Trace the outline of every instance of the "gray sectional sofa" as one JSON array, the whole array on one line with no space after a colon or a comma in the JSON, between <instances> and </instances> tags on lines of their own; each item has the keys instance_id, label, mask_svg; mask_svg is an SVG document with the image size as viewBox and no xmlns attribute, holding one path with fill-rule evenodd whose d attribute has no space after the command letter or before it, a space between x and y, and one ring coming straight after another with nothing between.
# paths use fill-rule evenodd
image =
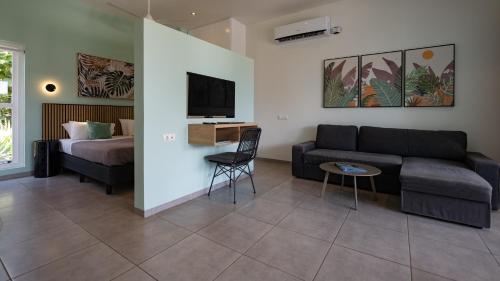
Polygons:
<instances>
[{"instance_id":1,"label":"gray sectional sofa","mask_svg":"<svg viewBox=\"0 0 500 281\"><path fill-rule=\"evenodd\" d=\"M497 210L499 206L499 167L496 162L479 153L466 151L467 137L463 131L436 131L366 127L347 126L331 125L318 125L316 140L294 145L292 151L292 174L297 177L322 181L325 173L318 167L321 163L335 161L347 161L363 163L375 166L382 170L382 174L375 179L377 191L401 195L401 211L479 227L490 227L490 215L491 209ZM362 188L369 188L369 182L360 181L358 185ZM329 181L339 184L340 176L332 176Z\"/></svg>"}]
</instances>

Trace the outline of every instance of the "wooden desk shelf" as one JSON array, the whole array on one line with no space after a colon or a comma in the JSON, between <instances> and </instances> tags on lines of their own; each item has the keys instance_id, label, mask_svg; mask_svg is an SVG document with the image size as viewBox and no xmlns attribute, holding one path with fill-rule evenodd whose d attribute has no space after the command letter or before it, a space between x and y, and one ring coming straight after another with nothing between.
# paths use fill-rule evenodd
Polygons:
<instances>
[{"instance_id":1,"label":"wooden desk shelf","mask_svg":"<svg viewBox=\"0 0 500 281\"><path fill-rule=\"evenodd\" d=\"M211 146L227 145L239 142L241 136L246 129L258 127L256 123L242 123L238 124L188 124L188 144Z\"/></svg>"}]
</instances>

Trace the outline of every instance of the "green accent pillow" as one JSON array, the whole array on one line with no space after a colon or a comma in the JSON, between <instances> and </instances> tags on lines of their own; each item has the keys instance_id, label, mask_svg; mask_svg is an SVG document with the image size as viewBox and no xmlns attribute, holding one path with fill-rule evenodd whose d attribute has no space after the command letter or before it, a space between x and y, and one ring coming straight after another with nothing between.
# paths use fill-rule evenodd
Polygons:
<instances>
[{"instance_id":1,"label":"green accent pillow","mask_svg":"<svg viewBox=\"0 0 500 281\"><path fill-rule=\"evenodd\" d=\"M93 122L87 121L88 129L88 133L89 139L108 139L112 138L112 131L111 133L112 124L110 123Z\"/></svg>"}]
</instances>

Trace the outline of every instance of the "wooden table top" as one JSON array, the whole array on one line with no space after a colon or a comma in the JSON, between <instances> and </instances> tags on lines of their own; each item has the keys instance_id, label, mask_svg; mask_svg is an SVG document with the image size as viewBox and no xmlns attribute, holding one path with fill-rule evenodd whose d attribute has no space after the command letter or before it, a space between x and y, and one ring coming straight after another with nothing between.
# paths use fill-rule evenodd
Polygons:
<instances>
[{"instance_id":1,"label":"wooden table top","mask_svg":"<svg viewBox=\"0 0 500 281\"><path fill-rule=\"evenodd\" d=\"M361 177L365 177L374 176L381 174L381 170L373 166L368 165L359 163L349 162L328 162L326 163L322 163L320 166L321 169L327 172L342 175ZM336 163L340 163L348 165L350 165L361 168L366 170L366 172L362 173L347 173L338 168L335 164Z\"/></svg>"}]
</instances>

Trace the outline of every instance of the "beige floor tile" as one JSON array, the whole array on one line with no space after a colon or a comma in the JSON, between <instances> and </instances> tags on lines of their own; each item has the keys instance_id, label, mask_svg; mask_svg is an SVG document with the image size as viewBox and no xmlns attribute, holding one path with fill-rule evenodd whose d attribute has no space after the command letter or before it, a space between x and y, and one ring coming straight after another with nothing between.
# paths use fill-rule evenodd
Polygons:
<instances>
[{"instance_id":1,"label":"beige floor tile","mask_svg":"<svg viewBox=\"0 0 500 281\"><path fill-rule=\"evenodd\" d=\"M104 244L100 243L37 269L22 276L15 280L26 281L70 280L72 281L89 280L110 280L131 269L133 265Z\"/></svg>"},{"instance_id":2,"label":"beige floor tile","mask_svg":"<svg viewBox=\"0 0 500 281\"><path fill-rule=\"evenodd\" d=\"M484 252L489 253L478 232L477 229L470 227L441 221L433 219L410 215L408 220L409 226L409 231L410 235L419 236L423 238L437 240L446 243L452 244L456 246L484 251Z\"/></svg>"},{"instance_id":3,"label":"beige floor tile","mask_svg":"<svg viewBox=\"0 0 500 281\"><path fill-rule=\"evenodd\" d=\"M361 201L358 207L358 211L352 210L349 214L348 220L371 225L401 232L406 233L408 232L407 220L407 215L398 210L391 209L379 202L379 205L375 202L365 201Z\"/></svg>"},{"instance_id":4,"label":"beige floor tile","mask_svg":"<svg viewBox=\"0 0 500 281\"><path fill-rule=\"evenodd\" d=\"M10 275L15 277L60 258L96 244L97 240L79 227L75 226L55 234L46 234L33 239L18 243L4 246L0 250L0 255Z\"/></svg>"},{"instance_id":5,"label":"beige floor tile","mask_svg":"<svg viewBox=\"0 0 500 281\"><path fill-rule=\"evenodd\" d=\"M480 230L476 230L488 248L492 253L496 255L500 255L500 229L484 229Z\"/></svg>"},{"instance_id":6,"label":"beige floor tile","mask_svg":"<svg viewBox=\"0 0 500 281\"><path fill-rule=\"evenodd\" d=\"M338 246L334 246L326 258L315 280L316 281L342 281L346 280L355 281L364 281L368 280L373 281L398 281L411 280L410 268L406 266L368 255Z\"/></svg>"},{"instance_id":7,"label":"beige floor tile","mask_svg":"<svg viewBox=\"0 0 500 281\"><path fill-rule=\"evenodd\" d=\"M42 202L34 202L32 203L16 205L0 209L0 217L4 224L5 223L16 222L23 221L27 223L49 216L59 213L51 207L46 204Z\"/></svg>"},{"instance_id":8,"label":"beige floor tile","mask_svg":"<svg viewBox=\"0 0 500 281\"><path fill-rule=\"evenodd\" d=\"M6 281L10 280L10 279L7 273L1 264L0 265L0 281Z\"/></svg>"},{"instance_id":9,"label":"beige floor tile","mask_svg":"<svg viewBox=\"0 0 500 281\"><path fill-rule=\"evenodd\" d=\"M300 279L293 277L293 276L264 264L244 256L242 257L222 273L215 281L256 281L260 280L273 281L299 281Z\"/></svg>"},{"instance_id":10,"label":"beige floor tile","mask_svg":"<svg viewBox=\"0 0 500 281\"><path fill-rule=\"evenodd\" d=\"M446 278L433 274L420 270L416 269L412 269L412 281L449 281L453 279L450 279Z\"/></svg>"},{"instance_id":11,"label":"beige floor tile","mask_svg":"<svg viewBox=\"0 0 500 281\"><path fill-rule=\"evenodd\" d=\"M232 213L224 217L199 231L198 234L227 247L242 253L249 249L254 243L272 228L272 225L261 222L254 219L243 216L236 213Z\"/></svg>"},{"instance_id":12,"label":"beige floor tile","mask_svg":"<svg viewBox=\"0 0 500 281\"><path fill-rule=\"evenodd\" d=\"M0 181L0 196L2 196L5 194L20 193L24 193L28 191L25 187L25 186L20 183L19 183L17 179L12 179L14 180L8 180Z\"/></svg>"},{"instance_id":13,"label":"beige floor tile","mask_svg":"<svg viewBox=\"0 0 500 281\"><path fill-rule=\"evenodd\" d=\"M277 186L263 195L262 196L264 199L282 203L297 205L302 202L307 198L311 196L304 193L292 189L280 186Z\"/></svg>"},{"instance_id":14,"label":"beige floor tile","mask_svg":"<svg viewBox=\"0 0 500 281\"><path fill-rule=\"evenodd\" d=\"M283 229L275 228L267 234L245 254L264 263L278 268L295 276L305 280L312 280L320 266L330 246L330 243L292 232Z\"/></svg>"},{"instance_id":15,"label":"beige floor tile","mask_svg":"<svg viewBox=\"0 0 500 281\"><path fill-rule=\"evenodd\" d=\"M59 211L74 222L79 223L90 220L99 218L108 214L111 212L121 209L120 205L113 204L109 202L105 202L99 199L95 199L93 200L89 200L84 203L73 206L58 209Z\"/></svg>"},{"instance_id":16,"label":"beige floor tile","mask_svg":"<svg viewBox=\"0 0 500 281\"><path fill-rule=\"evenodd\" d=\"M111 247L136 264L139 264L159 253L191 234L190 232L161 219L157 219L135 227L132 227L124 232L108 238L104 241Z\"/></svg>"},{"instance_id":17,"label":"beige floor tile","mask_svg":"<svg viewBox=\"0 0 500 281\"><path fill-rule=\"evenodd\" d=\"M112 280L115 281L152 281L156 280L154 279L138 267L136 267L132 269Z\"/></svg>"},{"instance_id":18,"label":"beige floor tile","mask_svg":"<svg viewBox=\"0 0 500 281\"><path fill-rule=\"evenodd\" d=\"M299 208L297 208L289 214L278 226L296 232L319 239L333 242L345 219L341 217L328 215L326 214Z\"/></svg>"},{"instance_id":19,"label":"beige floor tile","mask_svg":"<svg viewBox=\"0 0 500 281\"><path fill-rule=\"evenodd\" d=\"M314 211L343 218L345 218L349 212L350 208L344 205L339 204L333 201L326 198L316 197L306 198L299 206L301 208L310 210Z\"/></svg>"},{"instance_id":20,"label":"beige floor tile","mask_svg":"<svg viewBox=\"0 0 500 281\"><path fill-rule=\"evenodd\" d=\"M410 266L410 261L408 235L400 232L347 220L344 224L335 242L335 244L361 252L367 254Z\"/></svg>"},{"instance_id":21,"label":"beige floor tile","mask_svg":"<svg viewBox=\"0 0 500 281\"><path fill-rule=\"evenodd\" d=\"M410 236L412 267L419 269L455 280L497 280L500 275L500 267L497 263L492 255L476 250L458 247L447 243L443 243L439 241Z\"/></svg>"},{"instance_id":22,"label":"beige floor tile","mask_svg":"<svg viewBox=\"0 0 500 281\"><path fill-rule=\"evenodd\" d=\"M180 281L196 281L213 280L226 268L234 262L240 255L236 252L215 243L198 235L195 234L182 241L142 264L141 268L159 280Z\"/></svg>"},{"instance_id":23,"label":"beige floor tile","mask_svg":"<svg viewBox=\"0 0 500 281\"><path fill-rule=\"evenodd\" d=\"M112 210L107 214L99 218L85 221L80 224L83 228L95 236L102 240L106 240L111 237L113 237L126 232L139 226L141 226L153 218L146 219L128 210Z\"/></svg>"},{"instance_id":24,"label":"beige floor tile","mask_svg":"<svg viewBox=\"0 0 500 281\"><path fill-rule=\"evenodd\" d=\"M160 216L168 221L193 231L197 231L231 212L232 209L216 204L211 203L203 200L193 200L189 202L173 208L161 213Z\"/></svg>"},{"instance_id":25,"label":"beige floor tile","mask_svg":"<svg viewBox=\"0 0 500 281\"><path fill-rule=\"evenodd\" d=\"M284 218L293 208L291 204L275 202L259 198L238 209L237 212L242 215L262 221L271 224L276 224Z\"/></svg>"},{"instance_id":26,"label":"beige floor tile","mask_svg":"<svg viewBox=\"0 0 500 281\"><path fill-rule=\"evenodd\" d=\"M12 207L12 206L24 204L24 205L36 203L38 200L35 196L28 192L8 192L10 193L6 193L0 194L0 208Z\"/></svg>"},{"instance_id":27,"label":"beige floor tile","mask_svg":"<svg viewBox=\"0 0 500 281\"><path fill-rule=\"evenodd\" d=\"M5 223L3 225L0 232L0 247L10 244L17 243L44 235L54 234L68 228L76 226L75 224L61 214L56 212L52 214L33 221L16 220Z\"/></svg>"}]
</instances>

